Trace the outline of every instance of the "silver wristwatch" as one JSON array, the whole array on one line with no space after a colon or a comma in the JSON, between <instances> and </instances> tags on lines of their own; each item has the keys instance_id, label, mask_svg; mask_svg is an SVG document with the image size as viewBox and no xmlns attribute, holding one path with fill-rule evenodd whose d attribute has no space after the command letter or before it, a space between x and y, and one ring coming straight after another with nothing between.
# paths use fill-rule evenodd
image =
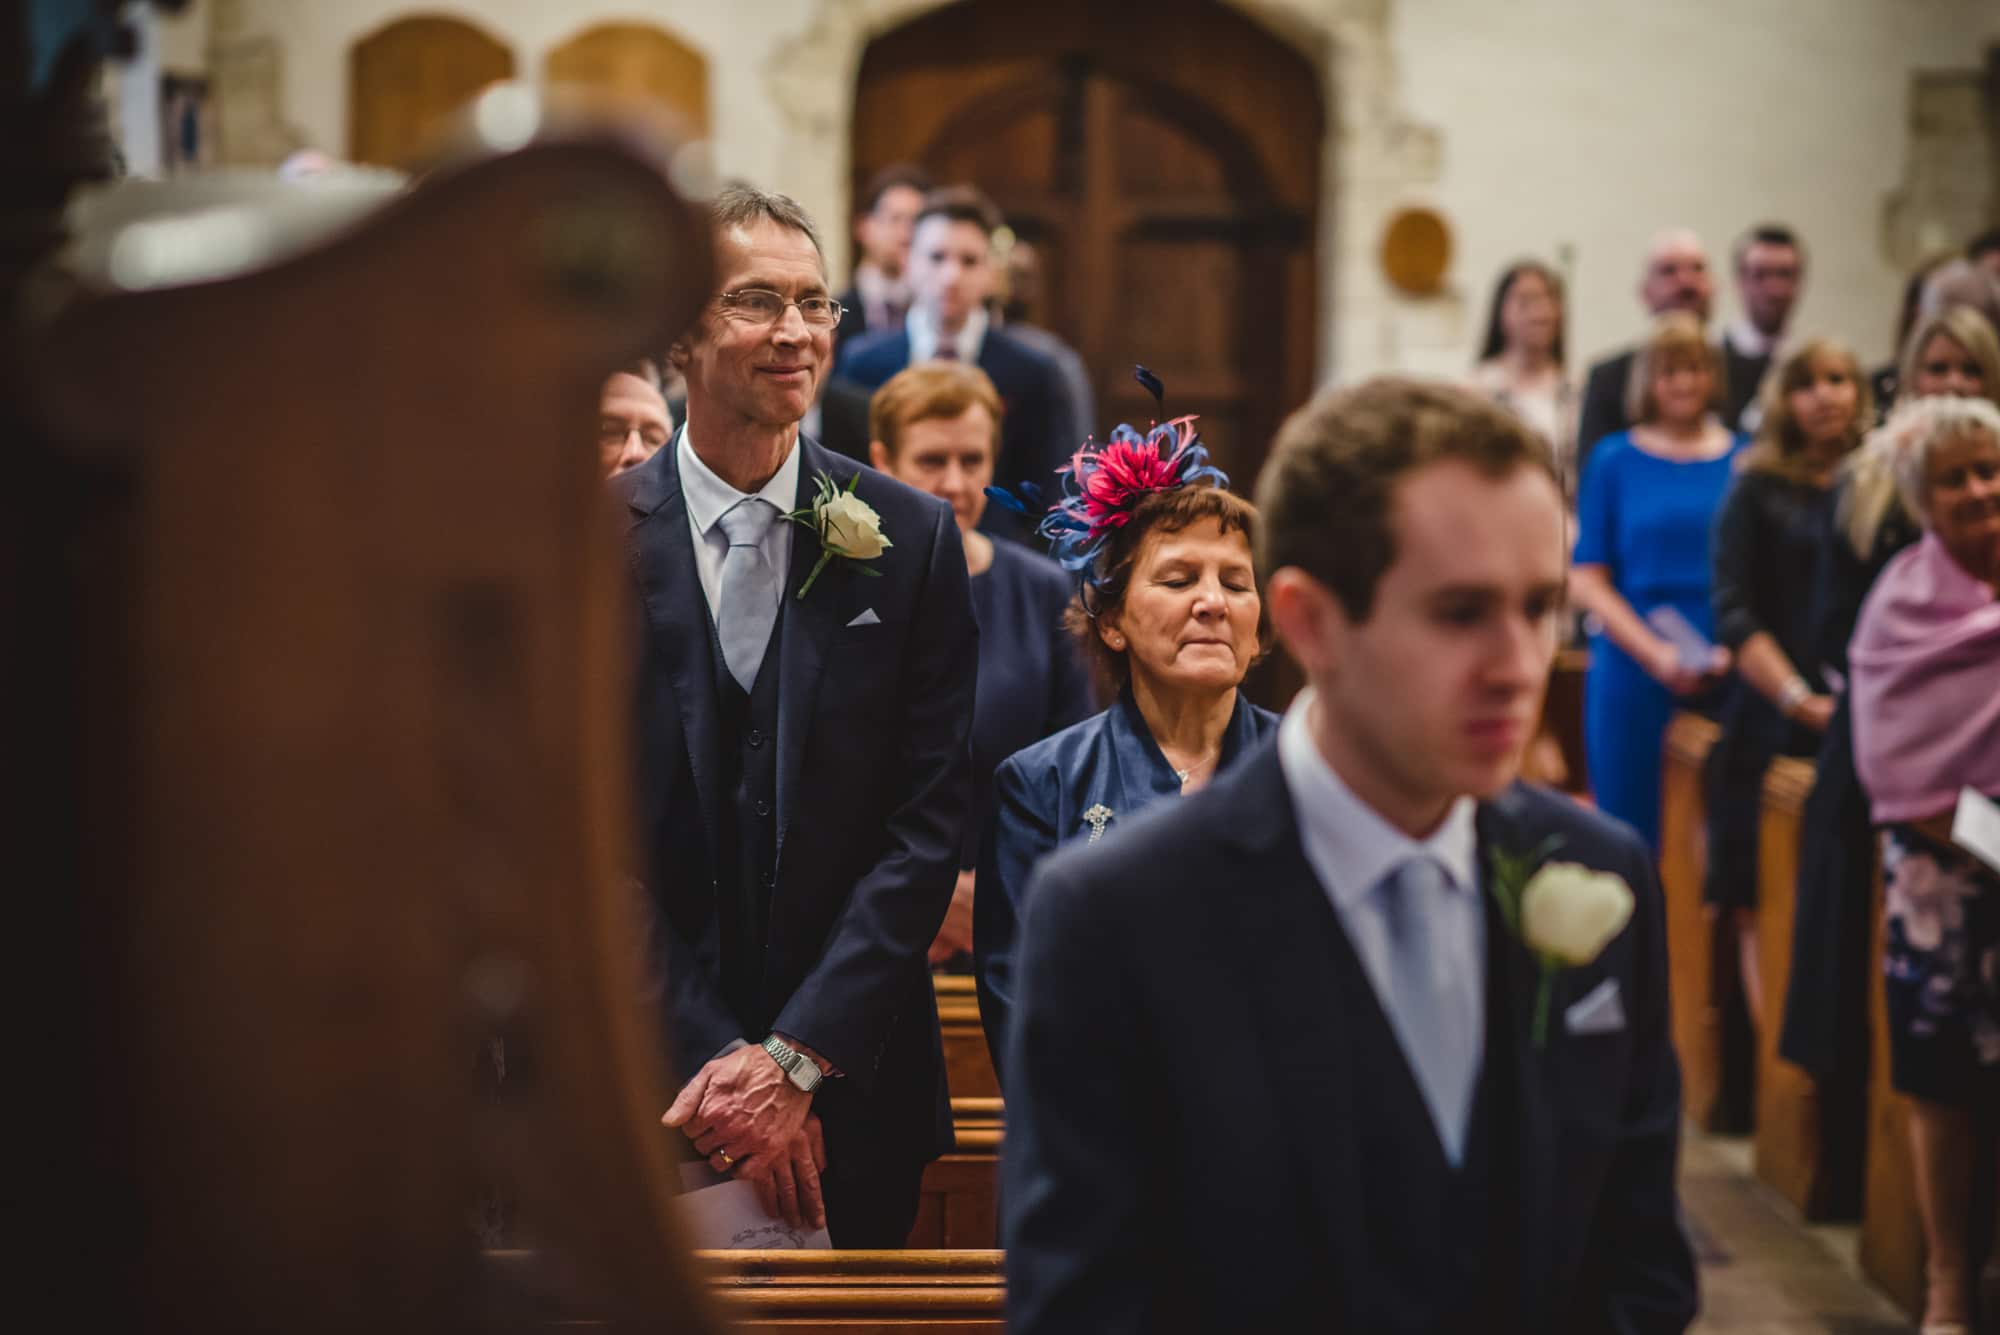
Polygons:
<instances>
[{"instance_id":1,"label":"silver wristwatch","mask_svg":"<svg viewBox=\"0 0 2000 1335\"><path fill-rule=\"evenodd\" d=\"M792 1047L774 1034L763 1039L762 1048L786 1074L793 1085L803 1092L812 1093L822 1081L824 1075L816 1062L804 1053Z\"/></svg>"}]
</instances>

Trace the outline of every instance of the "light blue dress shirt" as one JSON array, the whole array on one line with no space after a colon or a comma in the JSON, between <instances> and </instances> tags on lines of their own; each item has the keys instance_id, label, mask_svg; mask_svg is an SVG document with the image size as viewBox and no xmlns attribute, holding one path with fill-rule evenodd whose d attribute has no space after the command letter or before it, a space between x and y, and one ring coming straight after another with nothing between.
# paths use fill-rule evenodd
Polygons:
<instances>
[{"instance_id":1,"label":"light blue dress shirt","mask_svg":"<svg viewBox=\"0 0 2000 1335\"><path fill-rule=\"evenodd\" d=\"M1437 829L1421 841L1403 834L1357 796L1322 755L1313 737L1314 694L1309 688L1296 698L1279 726L1278 753L1307 859L1356 952L1430 1110L1442 1144L1455 1163L1462 1155L1484 1042L1486 921L1479 879L1475 800L1459 797ZM1415 1032L1415 1021L1399 1011L1391 972L1394 952L1383 891L1405 864L1415 858L1429 858L1443 869L1450 887L1432 905L1435 916L1427 923L1436 973L1474 979L1473 1033L1439 1036ZM1447 1099L1426 1075L1436 1060L1441 1037L1473 1067L1449 1083L1468 1092L1463 1099Z\"/></svg>"}]
</instances>

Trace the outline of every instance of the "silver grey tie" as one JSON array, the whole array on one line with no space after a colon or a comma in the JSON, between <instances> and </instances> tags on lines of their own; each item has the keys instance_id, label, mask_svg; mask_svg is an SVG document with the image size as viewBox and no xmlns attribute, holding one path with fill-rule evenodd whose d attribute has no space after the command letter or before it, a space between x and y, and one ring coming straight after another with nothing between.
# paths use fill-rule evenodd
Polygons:
<instances>
[{"instance_id":1,"label":"silver grey tie","mask_svg":"<svg viewBox=\"0 0 2000 1335\"><path fill-rule=\"evenodd\" d=\"M779 516L776 507L759 497L748 497L734 504L718 521L729 543L722 565L716 615L717 629L724 660L732 676L747 691L752 689L779 610L781 584L763 543Z\"/></svg>"},{"instance_id":2,"label":"silver grey tie","mask_svg":"<svg viewBox=\"0 0 2000 1335\"><path fill-rule=\"evenodd\" d=\"M1454 1165L1462 1162L1475 1082L1481 1065L1484 1038L1481 960L1464 958L1448 944L1453 938L1442 930L1447 915L1462 907L1451 900L1456 893L1442 867L1430 857L1415 857L1405 863L1380 886L1390 937L1394 1021L1403 1049L1427 1103L1448 1158Z\"/></svg>"}]
</instances>

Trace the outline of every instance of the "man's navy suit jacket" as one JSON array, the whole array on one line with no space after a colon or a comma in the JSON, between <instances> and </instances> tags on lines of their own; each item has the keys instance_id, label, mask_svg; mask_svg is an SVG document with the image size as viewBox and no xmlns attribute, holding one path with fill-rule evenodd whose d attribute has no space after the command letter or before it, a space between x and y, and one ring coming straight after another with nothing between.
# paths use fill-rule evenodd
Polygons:
<instances>
[{"instance_id":1,"label":"man's navy suit jacket","mask_svg":"<svg viewBox=\"0 0 2000 1335\"><path fill-rule=\"evenodd\" d=\"M721 992L719 867L737 854L715 843L726 803L712 624L700 584L676 460L679 439L611 484L629 516L628 554L642 610L637 681L638 829L677 1074L684 1080L735 1039L758 1043L775 1029L819 1052L841 1072L815 1099L833 1156L849 1164L923 1161L953 1144L938 1025L926 958L955 885L970 791L970 737L978 641L961 539L947 505L802 438L798 506L807 506L822 471L843 488L858 473L857 495L877 511L892 546L867 565L876 578L839 559L829 564L803 600L796 596L820 552L814 533L795 529L781 612L777 748L777 853L765 954L765 1015L734 1014Z\"/></svg>"},{"instance_id":2,"label":"man's navy suit jacket","mask_svg":"<svg viewBox=\"0 0 2000 1335\"><path fill-rule=\"evenodd\" d=\"M1015 492L1023 481L1033 482L1047 499L1055 493L1054 471L1066 463L1083 441L1063 438L1069 428L1068 394L1057 362L998 327L989 327L983 338L977 364L994 383L1004 406L1001 447L995 468L995 484ZM910 339L906 328L864 335L840 346L834 374L872 392L910 364ZM1018 536L1015 515L990 505L982 527Z\"/></svg>"},{"instance_id":3,"label":"man's navy suit jacket","mask_svg":"<svg viewBox=\"0 0 2000 1335\"><path fill-rule=\"evenodd\" d=\"M1274 740L1187 801L1159 803L1093 846L1078 840L1051 857L1030 885L1010 1041L1002 1192L1010 1329L1020 1332L1303 1329L1378 1335L1403 1331L1425 1277L1386 1279L1403 1247L1361 1205L1363 1183L1394 1183L1399 1169L1355 1133L1358 1106L1386 1081L1416 1087L1402 1072L1356 1068L1356 1024L1388 1025L1372 996L1330 901L1306 859ZM1488 1330L1679 1333L1695 1314L1695 1273L1676 1207L1680 1075L1669 1040L1662 903L1649 852L1631 831L1554 793L1516 785L1478 811L1482 864L1497 850L1524 857L1559 836L1555 857L1619 873L1637 896L1633 920L1592 964L1557 974L1546 1048L1529 1039L1537 965L1489 907L1489 1029L1507 1051L1492 1162L1497 1216L1489 1243L1500 1300ZM1622 992L1623 1024L1603 1032L1568 1033L1564 1011L1608 980Z\"/></svg>"}]
</instances>

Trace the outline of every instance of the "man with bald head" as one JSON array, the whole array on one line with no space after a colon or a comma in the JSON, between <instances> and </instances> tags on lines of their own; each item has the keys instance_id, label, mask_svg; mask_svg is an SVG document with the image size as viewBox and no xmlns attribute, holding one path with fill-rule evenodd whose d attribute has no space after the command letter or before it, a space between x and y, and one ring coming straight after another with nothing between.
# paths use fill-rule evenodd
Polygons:
<instances>
[{"instance_id":1,"label":"man with bald head","mask_svg":"<svg viewBox=\"0 0 2000 1335\"><path fill-rule=\"evenodd\" d=\"M1706 327L1715 290L1706 252L1700 238L1689 229L1677 228L1660 232L1650 244L1638 292L1652 320L1679 310L1693 315ZM1603 437L1631 426L1625 411L1625 390L1637 349L1629 347L1590 366L1579 423L1577 471L1580 476L1591 447Z\"/></svg>"}]
</instances>

